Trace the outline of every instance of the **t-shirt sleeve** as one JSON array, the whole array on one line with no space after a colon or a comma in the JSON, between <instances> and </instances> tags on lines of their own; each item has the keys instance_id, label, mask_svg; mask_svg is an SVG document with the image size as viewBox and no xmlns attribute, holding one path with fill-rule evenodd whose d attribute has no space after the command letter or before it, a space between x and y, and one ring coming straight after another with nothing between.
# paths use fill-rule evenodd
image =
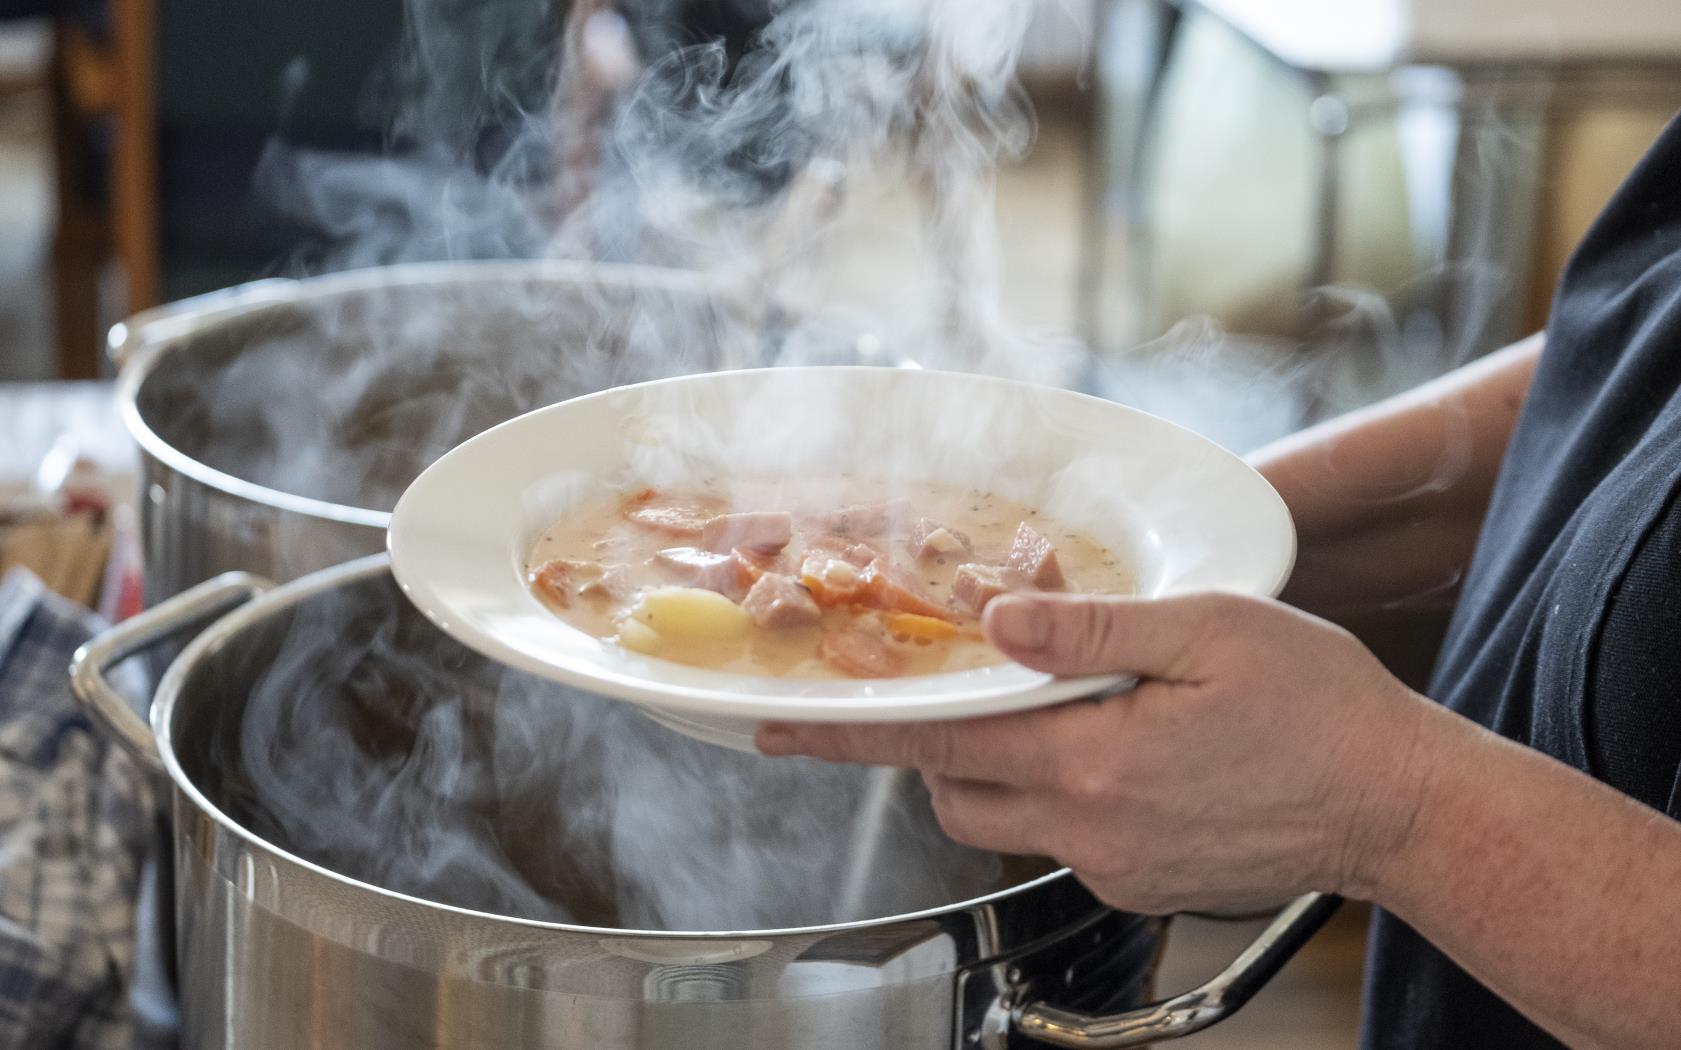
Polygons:
<instances>
[{"instance_id":1,"label":"t-shirt sleeve","mask_svg":"<svg viewBox=\"0 0 1681 1050\"><path fill-rule=\"evenodd\" d=\"M1681 599L1681 500L1675 491L1631 553L1622 575L1611 590L1597 635L1592 641L1583 727L1591 771L1595 776L1628 795L1681 820Z\"/></svg>"}]
</instances>

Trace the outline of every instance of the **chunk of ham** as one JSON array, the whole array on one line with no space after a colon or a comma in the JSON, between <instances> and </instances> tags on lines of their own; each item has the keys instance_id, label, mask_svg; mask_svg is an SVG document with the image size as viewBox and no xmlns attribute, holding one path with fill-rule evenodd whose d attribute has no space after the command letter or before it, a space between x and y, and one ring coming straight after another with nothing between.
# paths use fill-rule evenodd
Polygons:
<instances>
[{"instance_id":1,"label":"chunk of ham","mask_svg":"<svg viewBox=\"0 0 1681 1050\"><path fill-rule=\"evenodd\" d=\"M789 570L787 560L781 552L770 552L737 547L731 553L740 563L747 577L753 582L766 573L773 572L787 574Z\"/></svg>"},{"instance_id":2,"label":"chunk of ham","mask_svg":"<svg viewBox=\"0 0 1681 1050\"><path fill-rule=\"evenodd\" d=\"M720 501L700 499L685 499L662 496L657 490L647 489L627 499L620 510L627 520L645 528L674 538L691 539L700 537L707 523L717 516L723 505Z\"/></svg>"},{"instance_id":3,"label":"chunk of ham","mask_svg":"<svg viewBox=\"0 0 1681 1050\"><path fill-rule=\"evenodd\" d=\"M865 678L891 677L903 672L906 661L905 654L899 651L881 634L860 626L849 626L824 632L819 644L819 657L831 666L852 677Z\"/></svg>"},{"instance_id":4,"label":"chunk of ham","mask_svg":"<svg viewBox=\"0 0 1681 1050\"><path fill-rule=\"evenodd\" d=\"M718 553L728 553L738 548L775 553L781 550L791 541L793 523L791 514L786 512L748 512L716 516L707 522L702 529L700 547Z\"/></svg>"},{"instance_id":5,"label":"chunk of ham","mask_svg":"<svg viewBox=\"0 0 1681 1050\"><path fill-rule=\"evenodd\" d=\"M1020 573L1007 567L971 563L958 566L953 583L953 597L979 615L990 601L999 596L1014 591L1028 589L1031 585L1030 581Z\"/></svg>"},{"instance_id":6,"label":"chunk of ham","mask_svg":"<svg viewBox=\"0 0 1681 1050\"><path fill-rule=\"evenodd\" d=\"M881 536L896 524L909 518L911 511L908 499L895 499L875 503L855 505L836 511L812 516L811 523L817 530L835 535L858 538Z\"/></svg>"},{"instance_id":7,"label":"chunk of ham","mask_svg":"<svg viewBox=\"0 0 1681 1050\"><path fill-rule=\"evenodd\" d=\"M1019 573L1035 587L1045 590L1060 590L1066 585L1066 580L1058 562L1054 547L1049 540L1023 521L1018 529L1006 562L1006 567L1015 572Z\"/></svg>"},{"instance_id":8,"label":"chunk of ham","mask_svg":"<svg viewBox=\"0 0 1681 1050\"><path fill-rule=\"evenodd\" d=\"M921 560L958 556L967 556L971 551L970 539L963 533L951 530L924 516L913 526L909 539L909 548L914 558Z\"/></svg>"},{"instance_id":9,"label":"chunk of ham","mask_svg":"<svg viewBox=\"0 0 1681 1050\"><path fill-rule=\"evenodd\" d=\"M758 578L741 602L742 607L760 628L777 629L811 626L821 622L822 612L810 592L791 577L777 573L766 573Z\"/></svg>"},{"instance_id":10,"label":"chunk of ham","mask_svg":"<svg viewBox=\"0 0 1681 1050\"><path fill-rule=\"evenodd\" d=\"M633 589L628 567L621 565L604 568L600 575L579 588L579 595L588 599L620 602L631 596Z\"/></svg>"},{"instance_id":11,"label":"chunk of ham","mask_svg":"<svg viewBox=\"0 0 1681 1050\"><path fill-rule=\"evenodd\" d=\"M683 585L714 591L739 602L752 582L742 562L732 554L721 554L690 547L663 549L655 554L653 562L670 576L674 581Z\"/></svg>"}]
</instances>

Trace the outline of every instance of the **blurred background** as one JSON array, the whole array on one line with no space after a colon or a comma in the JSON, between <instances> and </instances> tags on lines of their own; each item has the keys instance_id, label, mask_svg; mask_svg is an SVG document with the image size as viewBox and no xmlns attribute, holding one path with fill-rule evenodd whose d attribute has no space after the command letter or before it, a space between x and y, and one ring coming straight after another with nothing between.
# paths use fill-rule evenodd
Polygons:
<instances>
[{"instance_id":1,"label":"blurred background","mask_svg":"<svg viewBox=\"0 0 1681 1050\"><path fill-rule=\"evenodd\" d=\"M1419 378L1541 325L1562 262L1587 222L1681 99L1674 14L1659 0L1618 0L1607 7L1555 0L1317 2L1042 0L1019 64L1040 120L1034 147L1004 172L998 195L1010 311L1022 322L1072 333L1101 354L1141 354L1187 321L1232 337L1234 368L1279 369L1334 344L1347 365L1322 367L1307 404L1282 406L1233 445ZM140 309L260 276L316 272L359 259L332 253L334 216L303 214L277 181L295 175L272 152L377 156L396 139L388 95L403 88L391 65L403 32L404 2L249 4L192 0L2 0L0 25L0 377L93 377L105 324ZM629 19L644 57L719 35L742 48L770 9L767 0L642 3L657 15ZM512 67L541 61L541 29L525 40L500 40L485 58ZM890 289L895 275L871 262L858 278ZM521 7L515 0L483 0L478 8ZM903 218L877 205L883 225Z\"/></svg>"},{"instance_id":2,"label":"blurred background","mask_svg":"<svg viewBox=\"0 0 1681 1050\"><path fill-rule=\"evenodd\" d=\"M1178 420L1239 451L1426 379L1541 327L1572 244L1681 102L1681 10L1668 0L1048 0L1036 4L1018 68L1038 121L1032 143L998 172L996 206L1003 270L1002 307L1013 323L1083 347L1088 386ZM104 386L58 385L108 376L104 331L132 313L251 279L418 258L521 254L518 243L368 246L364 233L379 222L380 192L322 197L311 179L398 185L406 175L375 160L425 136L393 122L393 95L414 87L394 61L409 13L426 6L469 21L512 0L429 5L419 0L0 0L0 382L0 467L0 481L28 475L64 430L122 470L122 437ZM1183 1044L1194 1047L1350 1047L1355 1039L1363 916L1351 907L1238 1019ZM888 307L907 283L915 194L888 184L848 198L832 271L832 293ZM622 4L642 62L698 41L722 39L739 54L769 13L765 0ZM559 39L555 20L518 21L466 61L509 71L507 97L486 100L463 150L495 156L495 128L530 116L518 73L529 68L539 85ZM1178 932L1163 983L1186 985L1223 965L1257 927L1190 921ZM1383 652L1415 682L1430 658L1429 643L1407 638Z\"/></svg>"}]
</instances>

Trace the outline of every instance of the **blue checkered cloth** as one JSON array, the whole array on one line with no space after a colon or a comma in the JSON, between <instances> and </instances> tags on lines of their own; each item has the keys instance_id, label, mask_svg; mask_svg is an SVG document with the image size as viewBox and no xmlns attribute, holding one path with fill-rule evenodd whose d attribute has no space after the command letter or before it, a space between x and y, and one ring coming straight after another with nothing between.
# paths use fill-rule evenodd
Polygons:
<instances>
[{"instance_id":1,"label":"blue checkered cloth","mask_svg":"<svg viewBox=\"0 0 1681 1050\"><path fill-rule=\"evenodd\" d=\"M119 748L107 745L80 710L70 690L67 669L73 650L101 627L97 617L49 592L32 574L15 569L0 581L0 1048L10 1050L128 1050L134 1045L136 1025L129 992L135 966L136 894L152 825L153 792L144 772Z\"/></svg>"}]
</instances>

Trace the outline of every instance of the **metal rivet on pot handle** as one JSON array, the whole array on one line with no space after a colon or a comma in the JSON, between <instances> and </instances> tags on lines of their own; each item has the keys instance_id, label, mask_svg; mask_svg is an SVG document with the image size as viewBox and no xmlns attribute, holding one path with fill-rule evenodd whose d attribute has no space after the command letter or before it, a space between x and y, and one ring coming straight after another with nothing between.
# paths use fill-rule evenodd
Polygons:
<instances>
[{"instance_id":1,"label":"metal rivet on pot handle","mask_svg":"<svg viewBox=\"0 0 1681 1050\"><path fill-rule=\"evenodd\" d=\"M289 278L267 278L205 293L143 311L112 327L107 335L107 354L119 371L139 350L159 342L187 334L199 327L260 307L294 300L298 297L300 282Z\"/></svg>"},{"instance_id":2,"label":"metal rivet on pot handle","mask_svg":"<svg viewBox=\"0 0 1681 1050\"><path fill-rule=\"evenodd\" d=\"M88 641L77 650L70 665L71 685L84 710L116 741L149 768L159 771L163 768L157 743L148 723L110 683L106 675L116 664L169 638L221 616L270 589L274 585L263 578L240 572L230 572L206 581L150 609L144 611Z\"/></svg>"},{"instance_id":3,"label":"metal rivet on pot handle","mask_svg":"<svg viewBox=\"0 0 1681 1050\"><path fill-rule=\"evenodd\" d=\"M1010 1010L1011 1029L1020 1034L1048 1045L1072 1048L1113 1048L1135 1047L1192 1034L1228 1017L1246 1003L1342 905L1341 897L1315 893L1301 896L1284 908L1261 934L1230 966L1205 984L1183 994L1113 1015L1083 1014L1029 1001Z\"/></svg>"}]
</instances>

